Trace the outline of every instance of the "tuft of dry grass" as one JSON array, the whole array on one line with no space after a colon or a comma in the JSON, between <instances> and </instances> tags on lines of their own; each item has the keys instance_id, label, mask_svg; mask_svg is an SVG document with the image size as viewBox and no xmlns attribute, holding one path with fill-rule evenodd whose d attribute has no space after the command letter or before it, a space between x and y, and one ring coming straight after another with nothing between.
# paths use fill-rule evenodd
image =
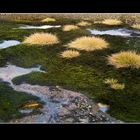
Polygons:
<instances>
[{"instance_id":1,"label":"tuft of dry grass","mask_svg":"<svg viewBox=\"0 0 140 140\"><path fill-rule=\"evenodd\" d=\"M103 24L110 25L121 25L122 23L122 21L115 19L104 19L106 20L102 21Z\"/></svg>"},{"instance_id":2,"label":"tuft of dry grass","mask_svg":"<svg viewBox=\"0 0 140 140\"><path fill-rule=\"evenodd\" d=\"M49 17L46 18L41 21L44 22L55 22L56 20L56 19Z\"/></svg>"},{"instance_id":3,"label":"tuft of dry grass","mask_svg":"<svg viewBox=\"0 0 140 140\"><path fill-rule=\"evenodd\" d=\"M112 84L111 87L113 89L118 90L116 89L122 90L126 87L125 86L124 84L116 83L114 84Z\"/></svg>"},{"instance_id":4,"label":"tuft of dry grass","mask_svg":"<svg viewBox=\"0 0 140 140\"><path fill-rule=\"evenodd\" d=\"M71 58L80 56L80 53L78 51L72 50L67 50L61 53L61 57L66 58Z\"/></svg>"},{"instance_id":5,"label":"tuft of dry grass","mask_svg":"<svg viewBox=\"0 0 140 140\"><path fill-rule=\"evenodd\" d=\"M94 21L94 24L101 24L103 22L99 21Z\"/></svg>"},{"instance_id":6,"label":"tuft of dry grass","mask_svg":"<svg viewBox=\"0 0 140 140\"><path fill-rule=\"evenodd\" d=\"M137 29L140 29L140 24L135 24L130 27Z\"/></svg>"},{"instance_id":7,"label":"tuft of dry grass","mask_svg":"<svg viewBox=\"0 0 140 140\"><path fill-rule=\"evenodd\" d=\"M103 39L99 37L89 37L85 36L83 37L77 38L77 39L71 42L67 45L69 48L74 48L80 50L91 51L103 49L108 47L108 43Z\"/></svg>"},{"instance_id":8,"label":"tuft of dry grass","mask_svg":"<svg viewBox=\"0 0 140 140\"><path fill-rule=\"evenodd\" d=\"M59 41L56 35L54 35L50 33L35 33L33 34L28 37L27 36L23 42L24 43L29 44L44 45L50 45L59 43Z\"/></svg>"},{"instance_id":9,"label":"tuft of dry grass","mask_svg":"<svg viewBox=\"0 0 140 140\"><path fill-rule=\"evenodd\" d=\"M117 79L109 78L107 79L105 79L104 83L107 84L114 84L118 82L118 80Z\"/></svg>"},{"instance_id":10,"label":"tuft of dry grass","mask_svg":"<svg viewBox=\"0 0 140 140\"><path fill-rule=\"evenodd\" d=\"M77 24L79 26L90 26L91 24L91 23L86 21L82 21Z\"/></svg>"},{"instance_id":11,"label":"tuft of dry grass","mask_svg":"<svg viewBox=\"0 0 140 140\"><path fill-rule=\"evenodd\" d=\"M117 82L119 81L117 79L109 78L107 79L105 79L104 83L110 85L110 87L113 89L117 89L115 90L120 89L121 90L125 88L125 84L121 84Z\"/></svg>"},{"instance_id":12,"label":"tuft of dry grass","mask_svg":"<svg viewBox=\"0 0 140 140\"><path fill-rule=\"evenodd\" d=\"M63 27L63 31L69 31L79 29L79 27L75 25L66 25Z\"/></svg>"},{"instance_id":13,"label":"tuft of dry grass","mask_svg":"<svg viewBox=\"0 0 140 140\"><path fill-rule=\"evenodd\" d=\"M115 66L117 68L129 67L134 68L140 68L140 55L138 54L134 51L123 51L125 52L120 52L112 55L108 57L108 60L109 64Z\"/></svg>"}]
</instances>

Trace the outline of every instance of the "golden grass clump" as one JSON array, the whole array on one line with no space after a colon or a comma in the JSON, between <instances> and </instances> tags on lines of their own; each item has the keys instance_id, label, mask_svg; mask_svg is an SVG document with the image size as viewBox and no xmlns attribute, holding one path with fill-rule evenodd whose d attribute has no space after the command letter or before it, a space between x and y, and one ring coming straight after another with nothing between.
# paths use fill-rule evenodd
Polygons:
<instances>
[{"instance_id":1,"label":"golden grass clump","mask_svg":"<svg viewBox=\"0 0 140 140\"><path fill-rule=\"evenodd\" d=\"M89 37L85 36L83 37L77 38L77 39L69 43L68 46L70 48L74 48L80 50L91 51L103 49L108 47L108 43L103 39L99 37Z\"/></svg>"},{"instance_id":2,"label":"golden grass clump","mask_svg":"<svg viewBox=\"0 0 140 140\"><path fill-rule=\"evenodd\" d=\"M129 67L134 68L140 68L140 55L138 54L134 51L124 51L126 52L121 52L114 54L113 55L108 57L108 60L109 64L115 66L117 68Z\"/></svg>"},{"instance_id":3,"label":"golden grass clump","mask_svg":"<svg viewBox=\"0 0 140 140\"><path fill-rule=\"evenodd\" d=\"M104 83L107 84L114 84L118 82L118 80L117 79L109 78L107 79L105 79Z\"/></svg>"},{"instance_id":4,"label":"golden grass clump","mask_svg":"<svg viewBox=\"0 0 140 140\"><path fill-rule=\"evenodd\" d=\"M132 25L132 28L139 29L140 29L140 24L136 24Z\"/></svg>"},{"instance_id":5,"label":"golden grass clump","mask_svg":"<svg viewBox=\"0 0 140 140\"><path fill-rule=\"evenodd\" d=\"M54 35L50 33L35 33L33 34L28 37L27 36L23 42L24 43L29 44L44 45L50 45L59 43L59 41L56 35Z\"/></svg>"},{"instance_id":6,"label":"golden grass clump","mask_svg":"<svg viewBox=\"0 0 140 140\"><path fill-rule=\"evenodd\" d=\"M44 19L43 18L42 22L55 22L57 20L54 18L48 17Z\"/></svg>"},{"instance_id":7,"label":"golden grass clump","mask_svg":"<svg viewBox=\"0 0 140 140\"><path fill-rule=\"evenodd\" d=\"M72 50L67 50L62 53L61 54L62 57L65 58L71 58L80 56L80 53L78 51Z\"/></svg>"},{"instance_id":8,"label":"golden grass clump","mask_svg":"<svg viewBox=\"0 0 140 140\"><path fill-rule=\"evenodd\" d=\"M91 24L91 23L86 21L82 21L77 24L77 25L82 26L90 26Z\"/></svg>"},{"instance_id":9,"label":"golden grass clump","mask_svg":"<svg viewBox=\"0 0 140 140\"><path fill-rule=\"evenodd\" d=\"M117 82L119 81L117 79L109 78L107 79L105 79L104 83L110 85L111 88L114 89L120 89L121 90L125 88L125 84L121 84Z\"/></svg>"},{"instance_id":10,"label":"golden grass clump","mask_svg":"<svg viewBox=\"0 0 140 140\"><path fill-rule=\"evenodd\" d=\"M79 27L75 25L66 25L63 27L63 31L69 31L79 29Z\"/></svg>"},{"instance_id":11,"label":"golden grass clump","mask_svg":"<svg viewBox=\"0 0 140 140\"><path fill-rule=\"evenodd\" d=\"M103 22L99 21L94 21L94 24L101 24Z\"/></svg>"},{"instance_id":12,"label":"golden grass clump","mask_svg":"<svg viewBox=\"0 0 140 140\"><path fill-rule=\"evenodd\" d=\"M125 85L124 84L116 83L114 84L112 84L111 87L113 89L117 89L115 90L120 89L121 90L125 88Z\"/></svg>"},{"instance_id":13,"label":"golden grass clump","mask_svg":"<svg viewBox=\"0 0 140 140\"><path fill-rule=\"evenodd\" d=\"M122 21L115 19L104 19L106 20L102 21L103 24L110 25L121 25L122 23Z\"/></svg>"}]
</instances>

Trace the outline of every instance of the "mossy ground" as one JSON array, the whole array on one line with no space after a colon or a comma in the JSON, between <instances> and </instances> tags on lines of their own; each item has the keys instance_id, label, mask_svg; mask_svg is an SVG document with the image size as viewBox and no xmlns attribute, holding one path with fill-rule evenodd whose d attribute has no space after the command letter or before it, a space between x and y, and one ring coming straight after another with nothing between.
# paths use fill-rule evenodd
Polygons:
<instances>
[{"instance_id":1,"label":"mossy ground","mask_svg":"<svg viewBox=\"0 0 140 140\"><path fill-rule=\"evenodd\" d=\"M4 22L0 22L0 28L1 32L0 36L1 40L4 39L14 39L18 40L23 41L25 36L27 36L35 32L47 32L54 33L60 38L60 43L55 45L48 46L30 45L30 46L22 44L6 49L0 50L0 58L4 64L7 62L23 67L30 67L38 65L42 65L42 69L46 70L46 73L39 73L35 72L27 75L15 78L13 82L17 84L24 82L41 85L58 85L71 90L79 91L84 94L85 94L95 101L101 102L109 104L111 108L108 112L110 115L118 119L128 122L140 122L140 70L125 68L121 69L117 69L112 66L109 66L106 57L114 53L125 50L135 50L140 53L140 43L139 38L134 37L130 38L117 37L113 36L101 36L109 42L110 47L106 49L90 52L80 51L81 55L79 57L70 59L65 59L60 57L60 53L67 49L66 44L78 37L85 36L93 36L85 29L89 28L94 29L109 29L116 28L116 26L94 25L87 27L81 27L81 29L68 32L63 32L61 28L54 28L43 30L27 30L11 29L17 27L21 24L41 25L44 23L31 21L6 22L2 21ZM0 95L3 96L4 100L0 101L0 111L3 106L13 111L8 111L0 112L0 118L3 118L14 113L18 115L18 113L16 109L16 105L20 103L24 99L33 98L26 94L19 94L14 91L8 90L9 88L4 86L0 84ZM111 78L118 79L119 83L124 83L126 87L122 90L116 90L112 89L107 85L103 82L107 78ZM49 23L52 25L57 25L74 24L80 21L77 19L63 19L59 18L56 22ZM12 104L7 105L8 101ZM126 27L129 25L122 25ZM14 94L10 95L12 91Z\"/></svg>"},{"instance_id":2,"label":"mossy ground","mask_svg":"<svg viewBox=\"0 0 140 140\"><path fill-rule=\"evenodd\" d=\"M19 111L19 106L25 102L28 101L32 100L36 100L40 101L39 100L38 98L22 92L17 92L12 89L7 83L0 83L0 120L4 121L5 122L9 121L9 119L18 118L22 116L22 115Z\"/></svg>"}]
</instances>

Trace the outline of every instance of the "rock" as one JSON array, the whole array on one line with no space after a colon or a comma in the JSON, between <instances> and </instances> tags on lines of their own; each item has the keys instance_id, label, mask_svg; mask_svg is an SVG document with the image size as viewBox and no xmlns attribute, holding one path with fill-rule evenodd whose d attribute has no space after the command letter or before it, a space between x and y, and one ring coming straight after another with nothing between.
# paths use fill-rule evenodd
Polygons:
<instances>
[{"instance_id":1,"label":"rock","mask_svg":"<svg viewBox=\"0 0 140 140\"><path fill-rule=\"evenodd\" d=\"M70 114L70 111L65 108L62 107L60 113L59 111L58 116L63 117Z\"/></svg>"}]
</instances>

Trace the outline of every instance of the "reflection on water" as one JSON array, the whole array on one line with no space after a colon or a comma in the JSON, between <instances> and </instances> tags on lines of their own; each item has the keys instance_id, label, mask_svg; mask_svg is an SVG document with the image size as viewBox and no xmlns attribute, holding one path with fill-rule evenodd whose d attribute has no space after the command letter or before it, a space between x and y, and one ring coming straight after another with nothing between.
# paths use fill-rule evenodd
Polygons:
<instances>
[{"instance_id":1,"label":"reflection on water","mask_svg":"<svg viewBox=\"0 0 140 140\"><path fill-rule=\"evenodd\" d=\"M20 42L16 40L3 40L5 41L1 41L0 44L0 49L2 49L14 46L20 44Z\"/></svg>"},{"instance_id":2,"label":"reflection on water","mask_svg":"<svg viewBox=\"0 0 140 140\"><path fill-rule=\"evenodd\" d=\"M101 110L103 112L105 112L109 110L109 105L104 104L100 103L96 104L98 105L100 111Z\"/></svg>"},{"instance_id":3,"label":"reflection on water","mask_svg":"<svg viewBox=\"0 0 140 140\"><path fill-rule=\"evenodd\" d=\"M55 28L62 27L59 25L55 25L57 26L53 25L55 26L51 25L47 25L37 26L26 25L22 25L24 26L21 26L17 29L44 29Z\"/></svg>"},{"instance_id":4,"label":"reflection on water","mask_svg":"<svg viewBox=\"0 0 140 140\"><path fill-rule=\"evenodd\" d=\"M133 30L129 30L124 28L119 28L121 29L115 29L105 30L101 30L103 31L94 29L93 30L87 29L92 33L90 34L97 35L107 35L118 36L127 37L131 37L136 36L134 37L139 36L140 36L140 31Z\"/></svg>"},{"instance_id":5,"label":"reflection on water","mask_svg":"<svg viewBox=\"0 0 140 140\"><path fill-rule=\"evenodd\" d=\"M7 82L11 83L12 79L16 77L28 74L32 72L44 72L40 70L40 66L39 66L35 68L23 68L10 64L8 64L8 65L4 67L0 67L0 79L6 82Z\"/></svg>"}]
</instances>

